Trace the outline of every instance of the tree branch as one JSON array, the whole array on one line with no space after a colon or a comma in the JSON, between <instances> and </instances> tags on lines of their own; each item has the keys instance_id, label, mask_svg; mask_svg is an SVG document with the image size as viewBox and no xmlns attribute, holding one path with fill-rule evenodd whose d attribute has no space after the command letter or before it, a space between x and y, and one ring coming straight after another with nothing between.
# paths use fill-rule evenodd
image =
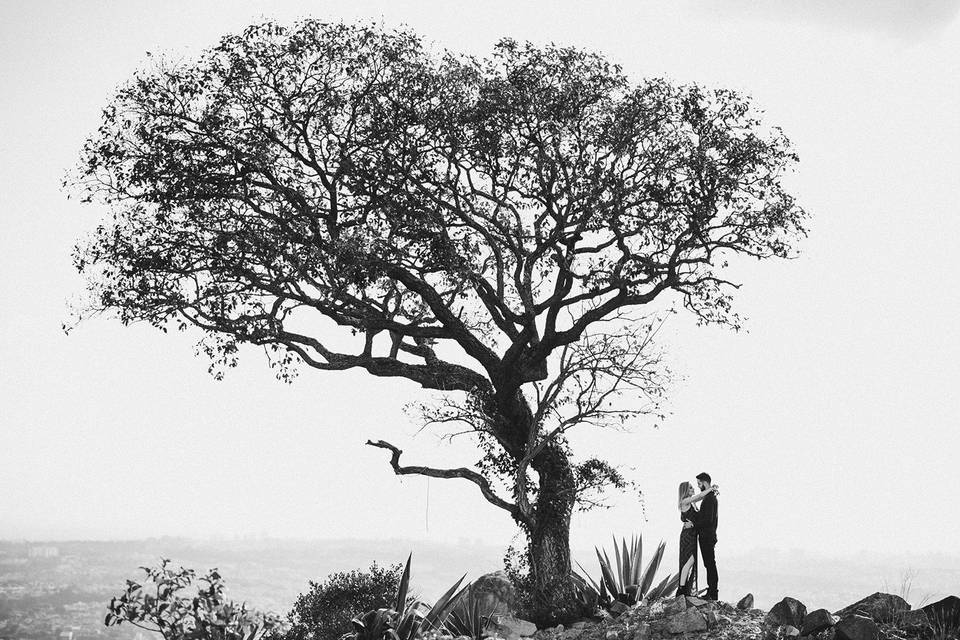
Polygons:
<instances>
[{"instance_id":1,"label":"tree branch","mask_svg":"<svg viewBox=\"0 0 960 640\"><path fill-rule=\"evenodd\" d=\"M527 521L527 516L522 514L518 506L501 498L494 493L488 480L477 472L466 468L446 469L438 469L420 466L400 466L399 459L402 452L399 448L382 440L375 441L367 440L366 445L389 450L392 454L390 463L396 475L408 475L413 474L446 479L455 478L460 478L468 480L478 486L482 494L487 501L505 510L518 520Z\"/></svg>"}]
</instances>

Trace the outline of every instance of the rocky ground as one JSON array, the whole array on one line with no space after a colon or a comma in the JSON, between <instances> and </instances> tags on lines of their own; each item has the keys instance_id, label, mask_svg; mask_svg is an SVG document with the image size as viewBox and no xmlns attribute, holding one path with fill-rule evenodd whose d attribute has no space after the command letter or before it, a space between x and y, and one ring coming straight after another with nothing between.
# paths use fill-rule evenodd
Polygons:
<instances>
[{"instance_id":1,"label":"rocky ground","mask_svg":"<svg viewBox=\"0 0 960 640\"><path fill-rule=\"evenodd\" d=\"M808 611L802 602L787 596L768 611L753 608L753 597L749 594L735 605L681 596L649 603L642 601L632 606L616 603L596 617L571 624L538 630L532 623L507 615L499 618L490 636L507 640L722 640L908 640L956 640L960 637L960 599L953 595L915 611L899 596L878 592L836 612L819 609Z\"/></svg>"},{"instance_id":2,"label":"rocky ground","mask_svg":"<svg viewBox=\"0 0 960 640\"><path fill-rule=\"evenodd\" d=\"M765 613L758 609L739 609L727 603L713 602L682 596L677 598L648 604L642 602L623 611L617 616L604 616L601 621L576 623L570 628L556 627L539 631L533 636L537 640L658 640L664 638L684 639L693 637L707 639L760 638Z\"/></svg>"}]
</instances>

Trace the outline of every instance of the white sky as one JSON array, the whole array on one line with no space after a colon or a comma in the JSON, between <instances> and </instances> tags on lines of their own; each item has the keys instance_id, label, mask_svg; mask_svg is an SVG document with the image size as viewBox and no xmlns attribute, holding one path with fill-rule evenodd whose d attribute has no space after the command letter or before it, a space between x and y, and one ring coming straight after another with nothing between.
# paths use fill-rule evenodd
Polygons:
<instances>
[{"instance_id":1,"label":"white sky","mask_svg":"<svg viewBox=\"0 0 960 640\"><path fill-rule=\"evenodd\" d=\"M642 426L630 434L583 432L576 439L583 454L608 454L612 461L635 466L646 495L646 522L636 499L619 499L611 510L576 516L573 535L577 548L605 543L612 532L667 539L675 554L677 484L706 469L722 487L719 544L727 554L765 546L836 552L940 551L960 534L956 502L960 363L957 274L960 79L958 1L752 2L454 2L125 2L0 2L0 488L0 538L95 538L258 533L304 537L481 538L506 545L515 529L506 514L485 503L471 484L431 480L429 532L425 528L425 478L395 478L382 451L363 446L366 438L384 438L404 448L407 463L462 466L478 457L463 445L443 446L405 420L401 406L419 393L414 385L362 375L305 372L292 387L275 381L260 354L253 353L220 384L210 379L189 338L98 319L65 336L66 300L82 286L70 263L71 246L103 211L65 199L58 186L115 87L143 62L145 50L191 54L261 17L382 18L387 25L405 22L440 45L482 54L501 36L583 46L603 52L631 73L746 90L795 143L802 161L791 184L814 219L800 260L746 265L737 307L749 317L747 334L678 323L669 331L670 364L686 378L671 394L672 416L657 430Z\"/></svg>"}]
</instances>

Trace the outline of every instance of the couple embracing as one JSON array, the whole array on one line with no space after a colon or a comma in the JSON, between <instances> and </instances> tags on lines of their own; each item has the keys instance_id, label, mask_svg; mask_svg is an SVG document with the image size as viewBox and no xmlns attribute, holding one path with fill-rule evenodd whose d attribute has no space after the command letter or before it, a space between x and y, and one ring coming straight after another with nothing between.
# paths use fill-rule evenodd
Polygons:
<instances>
[{"instance_id":1,"label":"couple embracing","mask_svg":"<svg viewBox=\"0 0 960 640\"><path fill-rule=\"evenodd\" d=\"M702 473L695 477L700 491L696 494L690 482L680 483L678 505L683 525L680 537L679 578L678 595L698 596L697 579L697 552L698 542L707 576L706 600L718 600L718 577L715 556L715 547L717 540L717 503L718 485L712 485L710 474ZM700 501L700 507L695 506Z\"/></svg>"}]
</instances>

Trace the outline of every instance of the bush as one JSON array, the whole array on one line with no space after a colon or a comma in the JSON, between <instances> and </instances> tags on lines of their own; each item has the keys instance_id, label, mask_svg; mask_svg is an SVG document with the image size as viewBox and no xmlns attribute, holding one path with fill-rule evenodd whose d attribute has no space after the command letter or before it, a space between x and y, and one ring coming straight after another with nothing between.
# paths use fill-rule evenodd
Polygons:
<instances>
[{"instance_id":1,"label":"bush","mask_svg":"<svg viewBox=\"0 0 960 640\"><path fill-rule=\"evenodd\" d=\"M275 615L251 610L244 604L225 599L223 579L215 568L199 579L192 569L171 569L168 559L162 559L157 567L141 567L147 576L143 583L128 579L125 593L111 599L104 622L107 627L128 623L138 628L159 633L167 640L260 640L266 636L282 633L282 624Z\"/></svg>"},{"instance_id":2,"label":"bush","mask_svg":"<svg viewBox=\"0 0 960 640\"><path fill-rule=\"evenodd\" d=\"M288 617L291 626L285 635L285 640L339 640L343 635L354 631L350 620L367 612L392 605L401 578L402 566L397 564L384 568L374 562L368 571L356 570L331 574L322 582L310 582L310 590L298 597Z\"/></svg>"}]
</instances>

